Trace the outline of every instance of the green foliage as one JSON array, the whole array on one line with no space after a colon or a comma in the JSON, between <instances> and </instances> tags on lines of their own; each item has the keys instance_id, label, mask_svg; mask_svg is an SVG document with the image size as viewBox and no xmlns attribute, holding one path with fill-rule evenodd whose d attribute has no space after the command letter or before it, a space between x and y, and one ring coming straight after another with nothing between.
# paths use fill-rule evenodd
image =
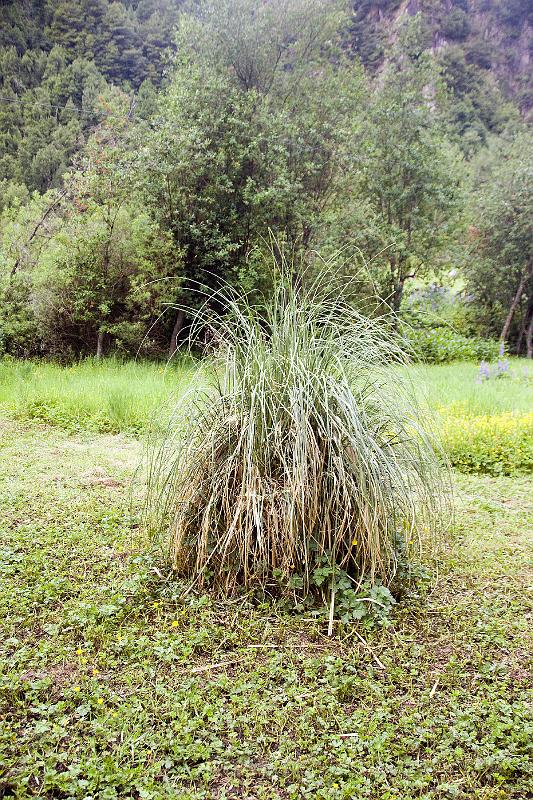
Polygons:
<instances>
[{"instance_id":1,"label":"green foliage","mask_svg":"<svg viewBox=\"0 0 533 800\"><path fill-rule=\"evenodd\" d=\"M379 17L376 19L375 11L378 10L380 14L387 14L395 11L399 4L399 0L356 0L353 4L353 13L346 36L347 44L355 53L367 69L374 73L380 66L384 58L387 41L386 30Z\"/></svg>"},{"instance_id":2,"label":"green foliage","mask_svg":"<svg viewBox=\"0 0 533 800\"><path fill-rule=\"evenodd\" d=\"M0 43L2 47L14 46L19 53L38 48L46 52L57 46L63 48L71 62L80 58L94 61L99 71L109 80L117 84L128 83L137 87L146 77L160 81L164 59L164 51L173 45L173 32L177 23L180 0L144 0L138 3L122 2L115 0L60 0L44 3L40 0L25 0L21 3L6 1L6 23Z\"/></svg>"},{"instance_id":3,"label":"green foliage","mask_svg":"<svg viewBox=\"0 0 533 800\"><path fill-rule=\"evenodd\" d=\"M451 417L445 421L443 428L443 444L452 465L463 472L491 475L513 475L523 472L533 472L533 414L519 415L508 413L481 417Z\"/></svg>"},{"instance_id":4,"label":"green foliage","mask_svg":"<svg viewBox=\"0 0 533 800\"><path fill-rule=\"evenodd\" d=\"M438 62L442 65L445 81L452 95L449 111L450 123L464 152L469 156L478 151L491 132L501 132L506 122L516 116L516 105L526 113L531 106L531 78L527 66L529 6L521 0L508 3L491 0L475 4L475 10L467 0L456 0L446 3L425 0L408 4L407 13L417 12L418 24L423 35L419 40L419 52L436 50ZM374 73L391 62L390 39L396 37L405 17L398 13L399 3L376 0L354 0L352 20L346 36L346 43L359 57L370 72ZM522 38L518 50L516 40Z\"/></svg>"},{"instance_id":5,"label":"green foliage","mask_svg":"<svg viewBox=\"0 0 533 800\"><path fill-rule=\"evenodd\" d=\"M166 329L159 321L170 301L174 300L179 289L181 258L170 237L150 215L134 191L124 162L123 139L127 125L120 116L120 102L124 97L118 94L118 119L113 117L111 104L106 124L99 127L86 146L79 170L65 177L65 186L62 192L51 191L42 196L35 194L27 204L6 209L1 220L2 246L0 253L0 270L2 297L0 320L4 350L13 354L37 355L43 352L64 358L109 350L131 354L154 355L167 347Z\"/></svg>"},{"instance_id":6,"label":"green foliage","mask_svg":"<svg viewBox=\"0 0 533 800\"><path fill-rule=\"evenodd\" d=\"M369 581L364 580L357 582L345 571L333 564L328 556L324 556L321 564L313 570L310 580L310 586L320 589L324 600L324 608L312 613L320 619L327 620L331 612L341 625L348 625L354 622L362 623L367 627L377 623L382 625L387 624L396 601L388 588L379 581L373 584Z\"/></svg>"},{"instance_id":7,"label":"green foliage","mask_svg":"<svg viewBox=\"0 0 533 800\"><path fill-rule=\"evenodd\" d=\"M368 201L369 236L363 230L356 241L370 265L378 293L397 313L400 309L406 282L437 267L443 250L453 240L462 198L459 186L459 157L447 139L439 114L429 104L425 93L427 85L433 84L436 104L439 99L439 80L429 59L420 54L407 58L399 55L405 51L403 47L399 50L397 63L389 67L372 96L365 114L364 131L364 149L360 156L360 192ZM408 26L404 34L405 47L412 46L414 53L420 34L419 27Z\"/></svg>"},{"instance_id":8,"label":"green foliage","mask_svg":"<svg viewBox=\"0 0 533 800\"><path fill-rule=\"evenodd\" d=\"M448 46L443 52L439 59L444 81L451 94L448 110L449 123L456 132L461 147L467 156L472 156L486 143L490 133L501 133L509 120L516 117L516 110L505 101L500 90L486 73L487 66L490 66L493 51L483 43L468 52L456 45Z\"/></svg>"},{"instance_id":9,"label":"green foliage","mask_svg":"<svg viewBox=\"0 0 533 800\"><path fill-rule=\"evenodd\" d=\"M99 96L109 90L106 82L92 62L81 59L69 62L66 51L57 45L50 52L32 51L19 55L13 47L0 50L0 93L4 99L0 103L0 179L24 184L30 189L37 189L42 192L53 186L58 186L80 144L82 137L99 118L101 111ZM0 208L7 204L8 199L1 197Z\"/></svg>"},{"instance_id":10,"label":"green foliage","mask_svg":"<svg viewBox=\"0 0 533 800\"><path fill-rule=\"evenodd\" d=\"M130 4L105 0L64 0L46 3L28 0L21 3L8 1L2 4L2 28L0 38L0 180L23 182L30 190L37 189L42 192L61 183L62 176L95 124L106 115L100 98L109 92L110 84L138 87L149 78L154 83L161 82L166 50L173 45L173 32L177 23L179 3L174 0L147 0L132 8ZM6 202L0 196L0 210Z\"/></svg>"},{"instance_id":11,"label":"green foliage","mask_svg":"<svg viewBox=\"0 0 533 800\"><path fill-rule=\"evenodd\" d=\"M470 31L470 27L468 15L464 9L458 7L454 7L441 23L440 32L446 37L455 40L462 40L466 38Z\"/></svg>"},{"instance_id":12,"label":"green foliage","mask_svg":"<svg viewBox=\"0 0 533 800\"><path fill-rule=\"evenodd\" d=\"M491 149L479 156L475 164L473 186L469 211L471 221L469 251L465 267L469 291L473 296L480 326L489 335L504 335L515 352L533 354L533 262L531 244L533 240L533 158L533 138L530 131L520 128L516 131L508 131L505 137L492 143Z\"/></svg>"},{"instance_id":13,"label":"green foliage","mask_svg":"<svg viewBox=\"0 0 533 800\"><path fill-rule=\"evenodd\" d=\"M176 245L183 253L188 304L195 304L195 281L214 289L223 281L233 284L242 281L252 289L257 248L263 248L271 228L295 248L308 248L319 241L322 218L337 200L342 182L348 182L355 168L356 129L364 79L358 66L348 63L335 44L338 19L336 4L280 0L260 6L250 0L205 3L199 13L183 15L178 36L179 55L169 87L161 99L159 115L139 131L138 181L140 190L163 227L170 231Z\"/></svg>"},{"instance_id":14,"label":"green foliage","mask_svg":"<svg viewBox=\"0 0 533 800\"><path fill-rule=\"evenodd\" d=\"M510 30L515 37L518 37L527 23L532 21L532 15L531 6L528 0L495 0L496 11L499 18Z\"/></svg>"},{"instance_id":15,"label":"green foliage","mask_svg":"<svg viewBox=\"0 0 533 800\"><path fill-rule=\"evenodd\" d=\"M449 328L440 326L428 328L406 328L406 333L414 358L419 361L432 364L441 364L456 361L470 361L493 360L497 358L499 350L499 343L486 338L478 337L467 337Z\"/></svg>"},{"instance_id":16,"label":"green foliage","mask_svg":"<svg viewBox=\"0 0 533 800\"><path fill-rule=\"evenodd\" d=\"M2 421L0 460L0 511L4 521L0 551L0 769L5 793L86 799L136 796L161 800L204 800L221 794L221 783L231 784L235 797L275 800L422 797L426 800L521 800L531 794L529 679L527 670L529 541L532 488L530 478L457 477L456 494L460 509L440 563L439 577L425 599L395 605L390 628L347 625L340 638L326 639L324 622L290 612L274 603L221 603L197 594L180 603L176 585L146 553L136 492L129 491L143 447L125 437L70 437L60 431Z\"/></svg>"},{"instance_id":17,"label":"green foliage","mask_svg":"<svg viewBox=\"0 0 533 800\"><path fill-rule=\"evenodd\" d=\"M174 293L166 277L173 277L179 267L171 243L143 211L131 204L111 201L101 205L89 204L82 216L63 226L42 254L33 278L32 294L36 317L47 351L61 354L68 351L69 340L75 339L77 352L96 352L98 334L110 339L114 350L134 354L140 347L149 348L151 343L145 340L150 328Z\"/></svg>"},{"instance_id":18,"label":"green foliage","mask_svg":"<svg viewBox=\"0 0 533 800\"><path fill-rule=\"evenodd\" d=\"M491 137L518 123L517 109L505 99L515 93L527 107L528 80L521 66L528 11L519 0L507 6L487 0L471 16L468 2L410 4L407 10L396 0L356 0L351 15L342 0L207 0L184 4L176 0L21 0L3 0L0 47L0 348L11 354L75 356L96 350L95 340L114 351L133 354L147 333L144 354L162 354L186 335L188 320L163 314L170 303L198 306L198 285L214 292L223 281L256 294L269 288L263 257L271 233L305 259L308 270L319 269L320 256L344 253L354 304L400 313L405 286L413 279L443 275L457 260L458 241L464 238L465 156L490 160L495 151ZM480 189L484 177L465 187L482 200L470 203L471 232L481 232L466 265L473 309L466 332L495 335L521 274L515 253L529 248L531 234L522 223L530 208L521 187L505 178L502 166L500 200L512 209L516 191L519 206L511 226L512 247L497 236L496 200ZM532 352L529 321L533 313L526 289L508 332L517 352ZM502 37L502 48L494 48L486 32L493 26ZM56 208L53 189L66 192ZM511 39L517 56L504 57ZM495 158L509 160L503 146Z\"/></svg>"},{"instance_id":19,"label":"green foliage","mask_svg":"<svg viewBox=\"0 0 533 800\"><path fill-rule=\"evenodd\" d=\"M352 623L362 624L367 630L377 625L387 627L391 624L393 612L398 599L414 592L422 583L430 578L430 572L421 565L413 562L412 555L403 536L398 533L395 538L396 563L395 572L389 587L384 585L379 578L374 582L363 577L357 580L348 572L338 566L335 562L333 553L325 553L311 573L309 580L310 594L298 599L296 608L305 611L315 618L348 630ZM306 578L294 573L288 581L288 586L297 598L306 587ZM273 571L273 581L282 581L284 575L277 569Z\"/></svg>"},{"instance_id":20,"label":"green foliage","mask_svg":"<svg viewBox=\"0 0 533 800\"><path fill-rule=\"evenodd\" d=\"M8 354L20 357L25 357L33 353L39 348L40 338L36 337L35 317L28 301L31 290L31 279L26 275L21 274L13 281L2 287L2 292L0 310L0 355Z\"/></svg>"}]
</instances>

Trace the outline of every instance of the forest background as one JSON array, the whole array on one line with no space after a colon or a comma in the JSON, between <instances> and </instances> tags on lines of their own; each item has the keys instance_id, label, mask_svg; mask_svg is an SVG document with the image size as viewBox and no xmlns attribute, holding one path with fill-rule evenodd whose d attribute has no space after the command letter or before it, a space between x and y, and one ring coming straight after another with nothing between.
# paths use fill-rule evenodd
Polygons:
<instances>
[{"instance_id":1,"label":"forest background","mask_svg":"<svg viewBox=\"0 0 533 800\"><path fill-rule=\"evenodd\" d=\"M334 261L331 280L348 287L353 302L370 314L392 314L394 324L404 326L419 356L426 362L495 355L498 337L510 353L533 356L533 315L531 81L531 9L527 0L409 0L359 0L351 4L329 0L212 0L184 3L174 0L27 0L0 1L0 352L18 357L48 356L68 360L87 355L117 354L167 357L187 334L188 309L197 306L201 292L228 282L260 299L272 281L264 251L279 248L288 253L299 281Z\"/></svg>"}]
</instances>

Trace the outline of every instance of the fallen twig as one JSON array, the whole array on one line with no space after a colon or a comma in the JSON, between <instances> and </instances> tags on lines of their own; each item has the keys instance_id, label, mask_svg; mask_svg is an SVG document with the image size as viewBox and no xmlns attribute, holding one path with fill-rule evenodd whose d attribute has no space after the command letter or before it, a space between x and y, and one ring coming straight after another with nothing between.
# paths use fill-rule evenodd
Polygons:
<instances>
[{"instance_id":1,"label":"fallen twig","mask_svg":"<svg viewBox=\"0 0 533 800\"><path fill-rule=\"evenodd\" d=\"M333 633L334 616L335 596L335 588L336 587L332 586L331 596L331 600L329 616L328 637L331 637Z\"/></svg>"},{"instance_id":2,"label":"fallen twig","mask_svg":"<svg viewBox=\"0 0 533 800\"><path fill-rule=\"evenodd\" d=\"M235 659L223 662L213 663L194 668L190 670L191 674L195 674L205 672L213 669L232 665L239 662L241 659Z\"/></svg>"},{"instance_id":3,"label":"fallen twig","mask_svg":"<svg viewBox=\"0 0 533 800\"><path fill-rule=\"evenodd\" d=\"M355 630L355 634L368 651L369 651L376 662L381 669L385 669L385 666L378 657L372 648L368 644L364 638Z\"/></svg>"}]
</instances>

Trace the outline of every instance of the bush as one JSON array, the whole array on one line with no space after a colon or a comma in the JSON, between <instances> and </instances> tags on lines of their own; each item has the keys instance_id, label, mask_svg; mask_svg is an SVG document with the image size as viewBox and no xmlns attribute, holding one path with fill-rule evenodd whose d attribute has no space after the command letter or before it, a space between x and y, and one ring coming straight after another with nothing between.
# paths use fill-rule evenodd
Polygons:
<instances>
[{"instance_id":1,"label":"bush","mask_svg":"<svg viewBox=\"0 0 533 800\"><path fill-rule=\"evenodd\" d=\"M442 498L442 475L421 414L399 370L390 370L391 362L402 361L402 344L383 323L369 320L324 288L325 281L318 281L308 289L295 289L287 274L275 279L273 292L256 310L232 293L216 299L228 311L224 319L202 315L197 325L210 328L217 347L211 362L211 381L207 389L190 391L177 410L175 423L155 450L150 476L149 509L176 571L196 588L210 584L224 593L261 586L291 592L296 588L290 579L299 575L298 588L305 596L314 570L326 560L350 575L357 585L365 579L391 584L406 548L410 557L419 550L425 535L437 526Z\"/></svg>"},{"instance_id":2,"label":"bush","mask_svg":"<svg viewBox=\"0 0 533 800\"><path fill-rule=\"evenodd\" d=\"M485 360L490 361L498 358L500 344L496 341L490 340L479 337L466 337L448 328L442 327L427 328L410 329L407 333L414 359L422 362L439 364L455 361L478 361Z\"/></svg>"},{"instance_id":3,"label":"bush","mask_svg":"<svg viewBox=\"0 0 533 800\"><path fill-rule=\"evenodd\" d=\"M442 22L440 30L443 36L449 39L456 40L463 40L468 36L470 29L470 25L467 13L462 9L456 7L446 16Z\"/></svg>"},{"instance_id":4,"label":"bush","mask_svg":"<svg viewBox=\"0 0 533 800\"><path fill-rule=\"evenodd\" d=\"M533 471L533 414L517 415L510 413L473 417L451 417L444 421L442 434L444 447L453 466L464 472L494 475L511 475L516 473Z\"/></svg>"}]
</instances>

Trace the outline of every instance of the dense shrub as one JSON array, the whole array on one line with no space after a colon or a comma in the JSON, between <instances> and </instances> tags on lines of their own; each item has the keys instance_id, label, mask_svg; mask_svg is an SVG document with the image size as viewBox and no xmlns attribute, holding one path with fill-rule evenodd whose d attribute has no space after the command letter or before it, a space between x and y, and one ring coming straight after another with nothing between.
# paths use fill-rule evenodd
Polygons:
<instances>
[{"instance_id":1,"label":"dense shrub","mask_svg":"<svg viewBox=\"0 0 533 800\"><path fill-rule=\"evenodd\" d=\"M452 465L463 472L496 475L511 475L516 473L533 471L533 413L522 415L515 415L510 412L498 415L471 417L449 417L444 420L442 430L443 444Z\"/></svg>"},{"instance_id":2,"label":"dense shrub","mask_svg":"<svg viewBox=\"0 0 533 800\"><path fill-rule=\"evenodd\" d=\"M462 8L454 8L444 19L441 25L441 33L447 38L455 40L462 40L466 38L470 30L468 15Z\"/></svg>"},{"instance_id":3,"label":"dense shrub","mask_svg":"<svg viewBox=\"0 0 533 800\"><path fill-rule=\"evenodd\" d=\"M499 342L479 337L470 337L464 336L448 328L442 327L413 329L407 333L415 360L427 363L446 363L454 361L478 361L485 360L490 361L496 359L499 353Z\"/></svg>"}]
</instances>

